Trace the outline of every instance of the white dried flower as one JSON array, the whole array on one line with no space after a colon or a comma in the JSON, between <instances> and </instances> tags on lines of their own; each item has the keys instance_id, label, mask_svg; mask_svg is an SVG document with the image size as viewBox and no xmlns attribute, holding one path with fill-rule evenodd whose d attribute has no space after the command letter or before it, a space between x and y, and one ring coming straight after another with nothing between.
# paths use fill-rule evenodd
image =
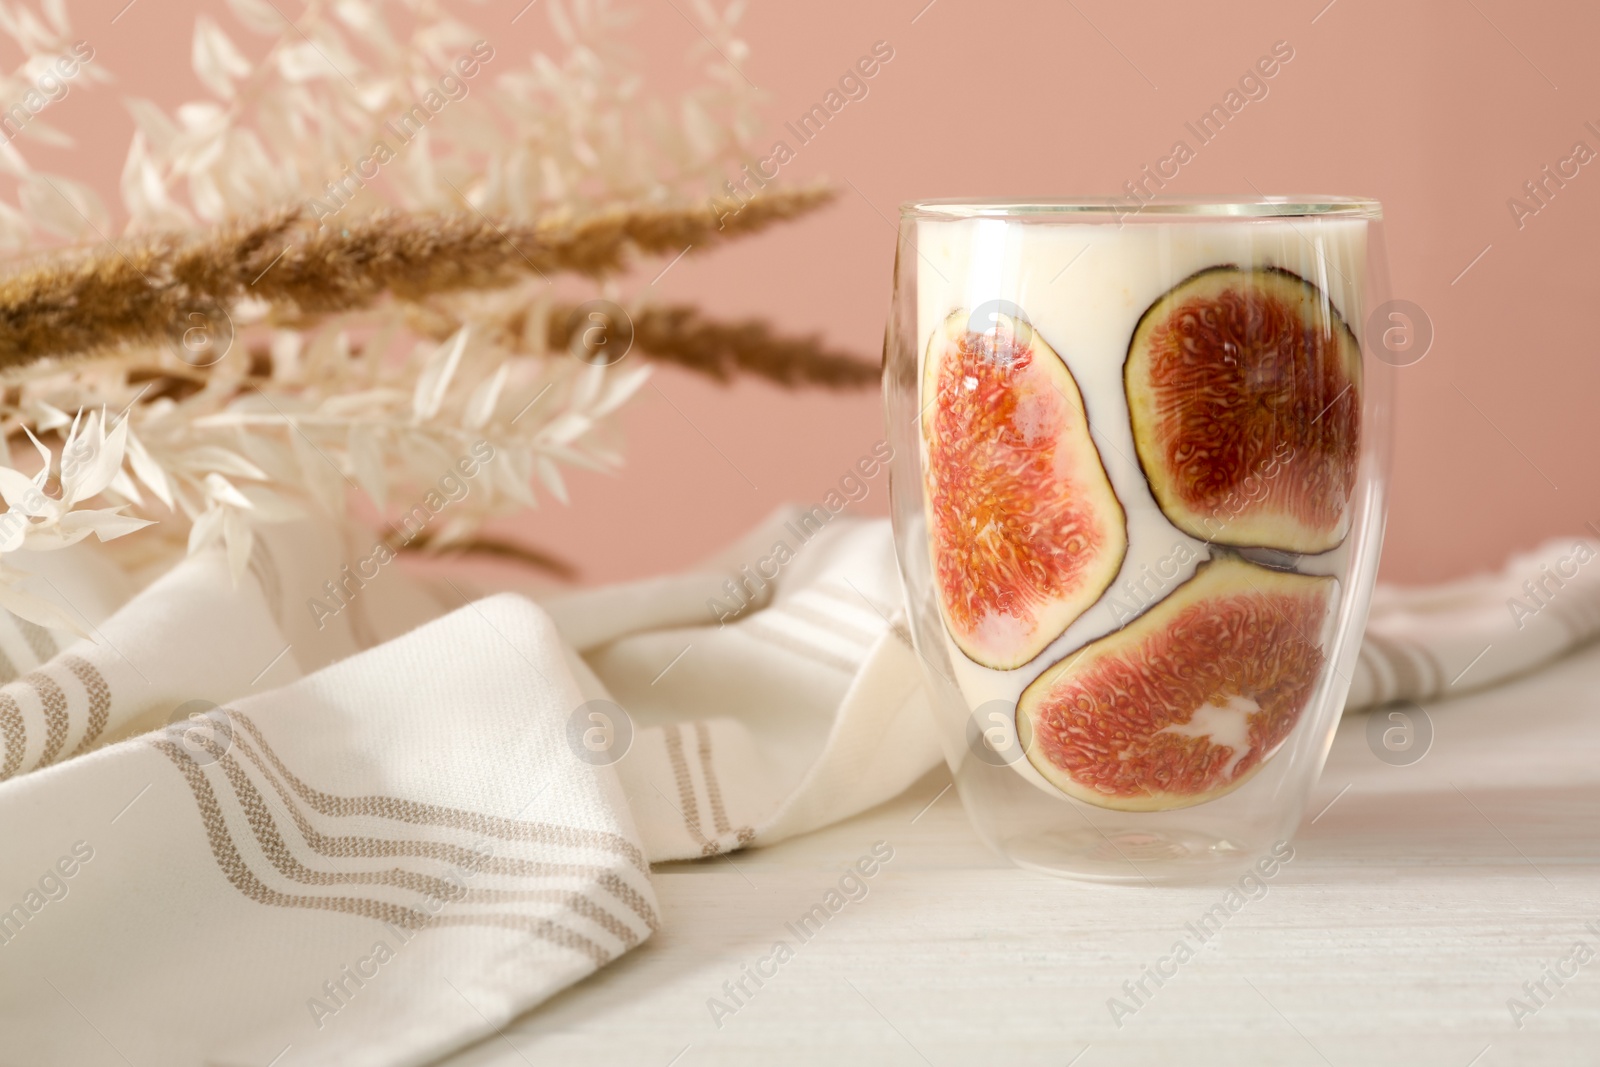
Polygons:
<instances>
[{"instance_id":1,"label":"white dried flower","mask_svg":"<svg viewBox=\"0 0 1600 1067\"><path fill-rule=\"evenodd\" d=\"M292 24L267 0L228 0L239 29L274 39L254 64L228 27L202 15L194 29L192 65L211 96L166 110L144 99L126 100L136 126L121 177L122 227L82 182L33 171L11 143L0 144L0 169L19 177L18 207L0 202L0 250L40 243L44 232L82 241L124 231L190 227L301 201L326 225L382 205L517 217L712 194L750 154L757 92L736 68L748 51L733 30L743 8L694 3L704 80L670 104L649 97L622 41L629 17L609 0L542 0L558 48L523 62L498 52L438 0L309 0ZM43 466L33 475L0 465L0 490L20 525L0 539L0 552L121 536L156 519L187 533L188 550L223 544L236 575L247 565L255 526L320 510L342 516L356 487L380 512L435 481L476 440L491 444L497 457L430 539L436 545L469 537L488 519L537 504L536 487L564 502L563 465L605 470L618 464L608 418L642 385L648 370L636 365L601 368L545 349L548 285L536 281L489 297L434 301L429 311L461 326L444 344L414 342L398 304L293 330L276 325L248 303L230 309L233 348L220 362L199 372L173 347L150 346L70 368L44 363L14 373L0 405L0 429L33 440ZM25 62L0 80L0 95L24 92L41 67L74 46L62 0L40 0L37 15L23 3L0 1L0 29L23 49ZM518 304L532 306L521 338L473 327ZM42 622L40 603L27 603L0 562L0 605ZM35 119L22 132L48 141L60 134ZM80 64L85 81L108 80L102 64ZM34 435L58 436L57 457ZM59 493L44 491L58 469ZM600 292L621 299L609 280Z\"/></svg>"}]
</instances>

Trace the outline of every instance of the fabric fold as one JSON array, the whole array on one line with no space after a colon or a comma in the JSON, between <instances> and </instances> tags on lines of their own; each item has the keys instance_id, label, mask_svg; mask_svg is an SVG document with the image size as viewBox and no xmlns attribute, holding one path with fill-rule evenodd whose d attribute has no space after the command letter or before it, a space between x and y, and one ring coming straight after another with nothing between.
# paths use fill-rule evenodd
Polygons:
<instances>
[{"instance_id":1,"label":"fabric fold","mask_svg":"<svg viewBox=\"0 0 1600 1067\"><path fill-rule=\"evenodd\" d=\"M649 866L783 841L888 801L941 761L919 659L911 644L888 522L784 511L686 573L537 598L502 593L479 600L465 580L423 581L387 560L370 534L309 521L264 528L237 586L219 551L191 557L143 588L84 545L33 561L37 590L83 620L93 639L79 641L0 615L0 990L4 1051L18 1062L420 1064L489 1032L643 942L660 923ZM1563 538L1510 561L1503 571L1425 590L1379 588L1346 707L1443 698L1536 668L1600 633L1600 567L1594 542Z\"/></svg>"},{"instance_id":2,"label":"fabric fold","mask_svg":"<svg viewBox=\"0 0 1600 1067\"><path fill-rule=\"evenodd\" d=\"M420 1064L492 1030L646 939L659 923L646 859L613 771L572 757L565 721L582 699L549 618L525 598L507 594L471 604L401 637L289 684L0 785L0 838L8 842L5 869L41 886L0 917L0 1018L9 1054L25 1062L97 1062L106 1057L102 1037L136 1062L269 1062L290 1046L295 1064ZM57 862L81 853L69 881Z\"/></svg>"},{"instance_id":3,"label":"fabric fold","mask_svg":"<svg viewBox=\"0 0 1600 1067\"><path fill-rule=\"evenodd\" d=\"M1496 573L1476 575L1431 587L1407 588L1379 586L1374 595L1367 629L1353 678L1346 709L1360 709L1403 700L1427 702L1498 684L1543 665L1600 635L1600 543L1580 538L1557 538L1513 557Z\"/></svg>"},{"instance_id":4,"label":"fabric fold","mask_svg":"<svg viewBox=\"0 0 1600 1067\"><path fill-rule=\"evenodd\" d=\"M784 509L696 572L672 582L654 581L573 594L548 603L563 632L584 637L583 658L633 725L632 745L616 762L652 861L694 858L778 841L845 818L890 799L932 768L940 758L917 663L904 629L902 599L887 522L837 518L821 529L804 525L801 511ZM636 627L619 607L625 594L637 597L642 615L667 625Z\"/></svg>"}]
</instances>

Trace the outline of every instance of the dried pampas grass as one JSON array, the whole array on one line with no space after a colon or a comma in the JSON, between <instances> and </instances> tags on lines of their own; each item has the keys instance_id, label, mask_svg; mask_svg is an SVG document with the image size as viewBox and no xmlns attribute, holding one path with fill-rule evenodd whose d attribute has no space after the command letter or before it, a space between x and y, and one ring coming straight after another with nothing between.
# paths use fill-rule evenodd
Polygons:
<instances>
[{"instance_id":1,"label":"dried pampas grass","mask_svg":"<svg viewBox=\"0 0 1600 1067\"><path fill-rule=\"evenodd\" d=\"M385 210L338 227L320 227L301 208L225 223L199 234L165 234L92 249L58 253L0 279L0 372L47 357L80 355L116 346L160 341L195 311L208 313L247 298L266 303L286 318L360 310L387 292L409 302L447 293L504 287L529 274L575 273L596 278L623 268L631 254L676 254L754 233L821 207L835 195L823 185L690 206L617 207L579 216L553 215L533 222L497 221L478 214L434 215Z\"/></svg>"},{"instance_id":2,"label":"dried pampas grass","mask_svg":"<svg viewBox=\"0 0 1600 1067\"><path fill-rule=\"evenodd\" d=\"M632 315L635 345L656 361L674 364L726 381L741 372L788 386L807 385L856 390L879 382L880 367L847 353L826 348L817 337L792 338L779 336L761 319L724 323L708 318L693 306L646 307ZM551 319L552 326L565 325L565 316ZM558 338L561 345L570 344L570 335ZM553 332L550 342L559 343Z\"/></svg>"},{"instance_id":3,"label":"dried pampas grass","mask_svg":"<svg viewBox=\"0 0 1600 1067\"><path fill-rule=\"evenodd\" d=\"M632 351L655 362L677 365L725 382L742 373L789 387L808 386L844 390L866 388L879 382L880 367L854 354L827 347L818 337L792 337L779 334L764 320L756 319L728 322L716 320L692 305L646 305L626 310L632 333ZM558 304L543 310L523 304L476 324L491 340L515 349L532 329L542 332L548 351L570 351L576 331L586 324L573 317L578 305ZM432 308L417 308L408 319L408 325L418 333L441 341L459 329L463 320Z\"/></svg>"},{"instance_id":4,"label":"dried pampas grass","mask_svg":"<svg viewBox=\"0 0 1600 1067\"><path fill-rule=\"evenodd\" d=\"M644 359L598 367L568 355L570 307L584 289L629 308L640 355L725 379L740 372L788 385L868 386L877 368L807 338L785 338L760 321L721 323L690 307L655 307L626 292L635 256L677 257L809 213L832 196L821 186L735 197L729 178L759 154L758 92L729 62L746 51L735 29L744 5L690 5L699 77L672 95L647 88L625 39L630 14L615 0L545 0L554 50L513 58L442 4L377 0L304 0L291 27L268 5L229 2L235 21L263 38L260 50L239 49L216 20L198 18L191 55L206 97L168 111L146 100L126 100L136 126L122 172L120 218L84 182L33 168L10 143L6 169L19 177L15 206L0 195L0 255L33 255L0 275L0 480L27 498L27 522L0 538L0 606L55 626L3 557L17 548L58 548L92 534L108 541L157 520L163 529L140 540L159 553L223 546L237 579L249 558L257 525L313 515L340 522L360 495L382 516L418 498L466 451L493 450L471 492L429 531L428 550L488 551L560 571L560 562L480 536L489 521L567 495L563 470L613 470L621 463L614 417L649 377ZM62 0L6 0L0 28L25 54L8 84L21 85L75 40ZM447 70L461 72L463 91L433 100ZM592 283L560 294L546 283L557 274ZM396 131L396 115L421 116L427 133ZM98 60L78 75L85 83L110 81ZM40 254L45 241L61 238L79 246Z\"/></svg>"},{"instance_id":5,"label":"dried pampas grass","mask_svg":"<svg viewBox=\"0 0 1600 1067\"><path fill-rule=\"evenodd\" d=\"M518 541L481 534L473 537L441 546L433 543L425 533L407 542L399 538L389 538L386 542L394 551L425 553L437 556L463 556L514 563L540 571L562 581L572 581L578 576L577 569L569 561L538 548Z\"/></svg>"}]
</instances>

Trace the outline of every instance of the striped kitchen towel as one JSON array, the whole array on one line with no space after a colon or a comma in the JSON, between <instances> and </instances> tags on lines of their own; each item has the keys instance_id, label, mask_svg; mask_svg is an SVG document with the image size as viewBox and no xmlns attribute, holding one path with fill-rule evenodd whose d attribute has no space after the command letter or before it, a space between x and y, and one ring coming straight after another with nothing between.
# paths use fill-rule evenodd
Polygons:
<instances>
[{"instance_id":1,"label":"striped kitchen towel","mask_svg":"<svg viewBox=\"0 0 1600 1067\"><path fill-rule=\"evenodd\" d=\"M591 691L605 698L588 709L599 757L615 761L651 860L689 859L777 841L841 820L896 796L942 759L917 658L910 644L888 523L781 509L744 539L687 574L579 592L543 601L594 676Z\"/></svg>"},{"instance_id":2,"label":"striped kitchen towel","mask_svg":"<svg viewBox=\"0 0 1600 1067\"><path fill-rule=\"evenodd\" d=\"M616 762L651 859L686 859L779 840L842 819L892 797L940 762L938 734L928 726L927 696L905 626L888 522L838 518L816 529L798 511L781 510L739 544L686 574L573 593L544 602L595 676L588 691L609 696L590 708L595 739ZM1595 543L1566 537L1512 559L1500 573L1424 588L1378 587L1346 706L1355 711L1399 700L1425 702L1489 686L1549 662L1600 634L1600 564Z\"/></svg>"},{"instance_id":3,"label":"striped kitchen towel","mask_svg":"<svg viewBox=\"0 0 1600 1067\"><path fill-rule=\"evenodd\" d=\"M1360 709L1402 700L1427 702L1494 685L1535 669L1600 635L1600 542L1573 537L1552 539L1530 552L1512 557L1499 573L1480 575L1436 586L1414 588L1379 586L1374 595L1367 630L1351 685L1347 709Z\"/></svg>"},{"instance_id":4,"label":"striped kitchen towel","mask_svg":"<svg viewBox=\"0 0 1600 1067\"><path fill-rule=\"evenodd\" d=\"M140 591L88 543L37 559L33 590L80 619L91 641L0 618L0 977L0 1030L7 1059L30 1063L414 1064L427 1061L494 1030L647 938L658 922L648 865L771 843L841 820L894 796L939 763L941 753L908 637L888 523L784 510L718 556L682 574L532 600L508 593L479 600L464 580L421 581L392 565L375 568L371 539L307 522L264 528L238 585L218 552L190 558ZM1445 697L1538 667L1600 631L1600 568L1593 543L1567 539L1513 560L1503 573L1429 589L1379 589L1348 706Z\"/></svg>"},{"instance_id":5,"label":"striped kitchen towel","mask_svg":"<svg viewBox=\"0 0 1600 1067\"><path fill-rule=\"evenodd\" d=\"M568 651L544 611L509 593L454 608L399 572L356 584L345 567L363 545L329 528L300 523L263 531L246 578L235 587L220 551L188 559L135 595L87 545L37 557L34 590L83 620L91 641L1 618L0 759L0 1031L8 1063L409 1064L426 1062L488 1033L642 941L658 924L645 853L613 770L572 755L566 721L583 700Z\"/></svg>"},{"instance_id":6,"label":"striped kitchen towel","mask_svg":"<svg viewBox=\"0 0 1600 1067\"><path fill-rule=\"evenodd\" d=\"M90 666L88 645L76 645L0 698L8 761L55 764L0 782L0 1024L7 1059L22 1063L418 1064L475 1040L638 944L659 925L646 859L614 773L570 754L565 720L582 698L550 618L527 599L507 594L472 603L393 640L265 692L245 695L277 642L257 590L248 590L234 618L215 612L205 622L227 636L213 639L177 627L164 640L209 662L129 660L119 672ZM114 707L181 697L187 677L197 694L239 690L221 703L198 695L182 702L171 726L98 748ZM184 566L200 572L222 561L196 560ZM285 656L274 670L298 673Z\"/></svg>"}]
</instances>

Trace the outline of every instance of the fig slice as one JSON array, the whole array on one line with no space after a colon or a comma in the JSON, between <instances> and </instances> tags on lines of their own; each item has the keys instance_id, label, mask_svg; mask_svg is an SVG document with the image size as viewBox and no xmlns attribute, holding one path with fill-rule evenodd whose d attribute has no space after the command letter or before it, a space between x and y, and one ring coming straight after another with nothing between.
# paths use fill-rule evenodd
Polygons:
<instances>
[{"instance_id":1,"label":"fig slice","mask_svg":"<svg viewBox=\"0 0 1600 1067\"><path fill-rule=\"evenodd\" d=\"M1100 597L1117 575L1127 550L1126 519L1090 433L1081 393L1066 363L1024 319L997 312L989 330L970 331L967 312L957 309L933 332L926 354L923 377L924 484L932 567L942 617L953 642L973 662L992 669L1011 670L1033 660Z\"/></svg>"},{"instance_id":2,"label":"fig slice","mask_svg":"<svg viewBox=\"0 0 1600 1067\"><path fill-rule=\"evenodd\" d=\"M1171 810L1219 798L1244 783L1279 749L1303 714L1316 688L1324 663L1321 636L1336 580L1271 570L1232 557L1203 563L1194 576L1138 618L1043 672L1021 695L1017 709L1018 740L1029 760L1045 779L1068 796L1100 807L1131 811Z\"/></svg>"},{"instance_id":3,"label":"fig slice","mask_svg":"<svg viewBox=\"0 0 1600 1067\"><path fill-rule=\"evenodd\" d=\"M1190 535L1221 545L1319 554L1344 540L1359 456L1361 355L1358 340L1321 290L1296 274L1277 268L1245 269L1222 265L1204 270L1177 285L1145 311L1131 337L1124 374L1136 451L1155 500L1171 522Z\"/></svg>"}]
</instances>

